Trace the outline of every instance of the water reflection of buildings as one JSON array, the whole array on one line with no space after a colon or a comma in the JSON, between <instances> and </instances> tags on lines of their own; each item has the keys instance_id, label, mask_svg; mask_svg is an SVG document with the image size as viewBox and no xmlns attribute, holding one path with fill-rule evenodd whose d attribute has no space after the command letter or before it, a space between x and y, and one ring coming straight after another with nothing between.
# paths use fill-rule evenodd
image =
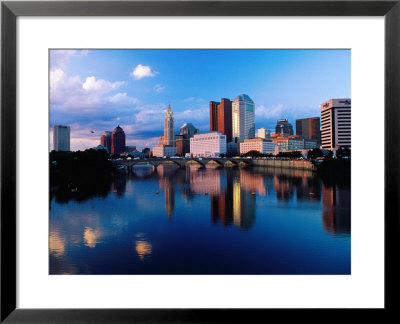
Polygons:
<instances>
[{"instance_id":1,"label":"water reflection of buildings","mask_svg":"<svg viewBox=\"0 0 400 324\"><path fill-rule=\"evenodd\" d=\"M260 192L265 192L265 187L260 185L256 178L259 175L253 175L244 170L240 170L239 176L233 170L227 170L225 174L217 169L213 176L219 178L213 182L218 182L222 187L220 191L212 194L210 198L211 206L211 220L213 224L221 223L222 225L227 226L233 224L241 229L248 229L255 223L255 207L256 197L253 190L260 190ZM256 184L256 186L252 188L251 184Z\"/></svg>"},{"instance_id":2,"label":"water reflection of buildings","mask_svg":"<svg viewBox=\"0 0 400 324\"><path fill-rule=\"evenodd\" d=\"M120 198L123 196L126 190L126 186L127 176L126 174L121 172L122 173L117 173L115 174L114 179L112 183L112 191Z\"/></svg>"},{"instance_id":3,"label":"water reflection of buildings","mask_svg":"<svg viewBox=\"0 0 400 324\"><path fill-rule=\"evenodd\" d=\"M136 253L141 261L143 261L146 257L150 257L152 254L152 247L151 243L146 240L145 235L144 233L137 233L136 236L135 245L135 249Z\"/></svg>"},{"instance_id":4,"label":"water reflection of buildings","mask_svg":"<svg viewBox=\"0 0 400 324\"><path fill-rule=\"evenodd\" d=\"M190 187L193 192L198 193L206 193L214 195L218 195L221 191L221 174L220 170L216 169L207 169L206 171L204 170L199 171L199 170L190 173Z\"/></svg>"},{"instance_id":5,"label":"water reflection of buildings","mask_svg":"<svg viewBox=\"0 0 400 324\"><path fill-rule=\"evenodd\" d=\"M274 178L274 184L276 195L278 200L282 200L286 201L290 200L293 196L294 190L292 182L292 179L284 175L275 175Z\"/></svg>"},{"instance_id":6,"label":"water reflection of buildings","mask_svg":"<svg viewBox=\"0 0 400 324\"><path fill-rule=\"evenodd\" d=\"M324 208L323 213L323 225L325 229L329 232L333 234L350 234L351 230L350 204L350 189L344 188L340 188L335 185L330 187L323 185L322 188L322 200Z\"/></svg>"},{"instance_id":7,"label":"water reflection of buildings","mask_svg":"<svg viewBox=\"0 0 400 324\"><path fill-rule=\"evenodd\" d=\"M166 212L169 219L172 219L173 214L175 205L175 190L174 175L177 169L177 166L171 165L161 165L157 167L157 172L160 176L159 180L159 184L160 190L164 191L165 203Z\"/></svg>"},{"instance_id":8,"label":"water reflection of buildings","mask_svg":"<svg viewBox=\"0 0 400 324\"><path fill-rule=\"evenodd\" d=\"M293 198L295 193L297 200L314 200L321 201L321 185L320 180L316 178L311 172L298 170L281 169L277 169L270 175L273 175L273 179L276 195L278 200L282 200L287 201Z\"/></svg>"}]
</instances>

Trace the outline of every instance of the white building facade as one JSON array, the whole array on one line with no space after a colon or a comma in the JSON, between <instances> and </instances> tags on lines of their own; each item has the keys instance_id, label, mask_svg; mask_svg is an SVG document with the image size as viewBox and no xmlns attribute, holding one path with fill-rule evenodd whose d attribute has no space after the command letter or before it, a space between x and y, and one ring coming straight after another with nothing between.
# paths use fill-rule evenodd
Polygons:
<instances>
[{"instance_id":1,"label":"white building facade","mask_svg":"<svg viewBox=\"0 0 400 324\"><path fill-rule=\"evenodd\" d=\"M213 132L205 133L201 134L197 134L190 138L190 154L194 157L216 157L227 153L227 148L226 135L222 135L218 130Z\"/></svg>"},{"instance_id":2,"label":"white building facade","mask_svg":"<svg viewBox=\"0 0 400 324\"><path fill-rule=\"evenodd\" d=\"M158 157L169 157L173 156L177 154L177 148L172 146L159 145L154 147L153 148L153 156Z\"/></svg>"},{"instance_id":3,"label":"white building facade","mask_svg":"<svg viewBox=\"0 0 400 324\"><path fill-rule=\"evenodd\" d=\"M244 154L251 151L255 151L259 152L263 154L269 153L273 153L277 144L275 143L271 140L260 138L256 138L254 139L247 139L240 143L240 154Z\"/></svg>"},{"instance_id":4,"label":"white building facade","mask_svg":"<svg viewBox=\"0 0 400 324\"><path fill-rule=\"evenodd\" d=\"M255 137L255 106L253 101L248 95L244 94L239 94L232 103L232 134L233 140L237 142L241 142L246 139L250 139Z\"/></svg>"},{"instance_id":5,"label":"white building facade","mask_svg":"<svg viewBox=\"0 0 400 324\"><path fill-rule=\"evenodd\" d=\"M266 137L266 129L264 128L259 128L257 131L257 137L265 139Z\"/></svg>"},{"instance_id":6,"label":"white building facade","mask_svg":"<svg viewBox=\"0 0 400 324\"><path fill-rule=\"evenodd\" d=\"M351 147L351 98L346 98L344 99L331 99L325 102L321 106L321 149L328 149L333 150L339 147Z\"/></svg>"},{"instance_id":7,"label":"white building facade","mask_svg":"<svg viewBox=\"0 0 400 324\"><path fill-rule=\"evenodd\" d=\"M57 125L53 125L53 147L55 151L70 151L70 126Z\"/></svg>"}]
</instances>

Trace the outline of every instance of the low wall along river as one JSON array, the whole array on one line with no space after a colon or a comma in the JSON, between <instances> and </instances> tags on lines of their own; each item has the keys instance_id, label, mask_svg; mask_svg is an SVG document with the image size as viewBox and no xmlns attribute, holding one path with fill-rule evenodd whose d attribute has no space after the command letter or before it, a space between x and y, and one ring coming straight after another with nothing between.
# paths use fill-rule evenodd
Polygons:
<instances>
[{"instance_id":1,"label":"low wall along river","mask_svg":"<svg viewBox=\"0 0 400 324\"><path fill-rule=\"evenodd\" d=\"M271 167L276 168L300 169L302 170L317 171L317 167L309 161L307 160L282 160L260 159L253 159L252 161L252 165L255 166Z\"/></svg>"}]
</instances>

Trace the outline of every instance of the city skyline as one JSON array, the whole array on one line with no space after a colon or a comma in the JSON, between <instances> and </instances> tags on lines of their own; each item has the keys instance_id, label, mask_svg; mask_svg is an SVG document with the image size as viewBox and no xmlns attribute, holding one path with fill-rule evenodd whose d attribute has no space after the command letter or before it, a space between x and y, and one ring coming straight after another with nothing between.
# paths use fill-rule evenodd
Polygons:
<instances>
[{"instance_id":1,"label":"city skyline","mask_svg":"<svg viewBox=\"0 0 400 324\"><path fill-rule=\"evenodd\" d=\"M126 145L134 145L139 149L156 145L163 127L165 111L169 103L174 111L175 123L174 133L179 134L179 128L185 123L193 123L202 132L209 131L209 101L218 101L222 98L234 98L240 93L248 93L255 103L255 129L263 127L273 129L277 119L287 118L291 124L295 124L295 119L320 116L320 105L328 99L350 97L350 50L89 50L66 51L52 50L50 56L50 140L53 125L71 125L71 150L80 150L99 145L100 135L120 125L126 133ZM327 82L323 81L328 74Z\"/></svg>"}]
</instances>

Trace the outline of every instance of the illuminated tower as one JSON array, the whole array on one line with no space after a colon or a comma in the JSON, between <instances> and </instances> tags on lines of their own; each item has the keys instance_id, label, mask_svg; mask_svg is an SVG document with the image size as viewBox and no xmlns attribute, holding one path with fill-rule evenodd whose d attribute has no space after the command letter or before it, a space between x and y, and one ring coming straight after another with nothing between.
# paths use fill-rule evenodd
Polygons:
<instances>
[{"instance_id":1,"label":"illuminated tower","mask_svg":"<svg viewBox=\"0 0 400 324\"><path fill-rule=\"evenodd\" d=\"M255 137L255 110L254 103L248 95L244 94L239 94L235 99L232 104L232 136L235 142L241 142L246 139L250 139Z\"/></svg>"},{"instance_id":2,"label":"illuminated tower","mask_svg":"<svg viewBox=\"0 0 400 324\"><path fill-rule=\"evenodd\" d=\"M166 145L175 146L174 133L174 119L172 110L169 104L165 115L164 126L164 144Z\"/></svg>"}]
</instances>

